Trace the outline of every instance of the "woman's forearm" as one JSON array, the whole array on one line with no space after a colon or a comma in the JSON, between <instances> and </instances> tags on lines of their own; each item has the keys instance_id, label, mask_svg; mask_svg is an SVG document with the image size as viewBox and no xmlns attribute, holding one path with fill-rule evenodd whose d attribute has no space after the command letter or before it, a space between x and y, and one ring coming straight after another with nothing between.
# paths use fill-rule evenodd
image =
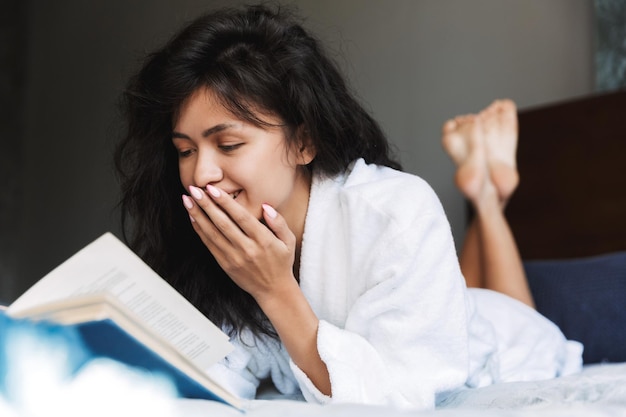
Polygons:
<instances>
[{"instance_id":1,"label":"woman's forearm","mask_svg":"<svg viewBox=\"0 0 626 417\"><path fill-rule=\"evenodd\" d=\"M320 357L317 346L317 335L319 320L310 306L294 278L293 284L269 295L256 298L260 306L271 321L281 340L295 364L304 372L318 389L323 394L330 396L331 392L330 379L326 365Z\"/></svg>"}]
</instances>

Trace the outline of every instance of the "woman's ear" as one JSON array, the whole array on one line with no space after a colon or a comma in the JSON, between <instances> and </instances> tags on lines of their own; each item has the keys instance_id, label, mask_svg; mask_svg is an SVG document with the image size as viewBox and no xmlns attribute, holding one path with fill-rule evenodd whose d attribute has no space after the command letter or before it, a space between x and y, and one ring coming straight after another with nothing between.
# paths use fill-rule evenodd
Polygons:
<instances>
[{"instance_id":1,"label":"woman's ear","mask_svg":"<svg viewBox=\"0 0 626 417\"><path fill-rule=\"evenodd\" d=\"M316 150L312 140L307 129L302 125L298 127L297 134L298 139L297 144L298 148L297 157L297 161L298 165L307 165L312 162L316 155Z\"/></svg>"}]
</instances>

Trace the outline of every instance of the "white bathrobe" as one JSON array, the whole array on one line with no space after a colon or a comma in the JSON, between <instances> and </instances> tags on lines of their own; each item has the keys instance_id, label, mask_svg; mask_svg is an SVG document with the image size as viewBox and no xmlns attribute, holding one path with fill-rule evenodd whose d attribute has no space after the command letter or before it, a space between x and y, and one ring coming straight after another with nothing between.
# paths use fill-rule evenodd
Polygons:
<instances>
[{"instance_id":1,"label":"white bathrobe","mask_svg":"<svg viewBox=\"0 0 626 417\"><path fill-rule=\"evenodd\" d=\"M469 292L460 271L449 224L439 201L430 186L418 177L358 160L343 174L331 179L314 176L302 245L300 272L300 287L320 320L317 339L319 353L330 374L332 396L328 397L319 392L303 372L293 363L280 343L265 338L255 339L247 333L234 340L237 348L226 360L210 369L210 373L243 397L253 398L260 380L270 377L279 391L286 394L301 391L306 400L320 403L339 402L392 405L426 409L434 407L437 397L465 386L479 386L505 380L550 378L580 366L580 346L570 346L556 326L523 304L497 293L486 291ZM488 317L496 315L501 320L490 321Z\"/></svg>"}]
</instances>

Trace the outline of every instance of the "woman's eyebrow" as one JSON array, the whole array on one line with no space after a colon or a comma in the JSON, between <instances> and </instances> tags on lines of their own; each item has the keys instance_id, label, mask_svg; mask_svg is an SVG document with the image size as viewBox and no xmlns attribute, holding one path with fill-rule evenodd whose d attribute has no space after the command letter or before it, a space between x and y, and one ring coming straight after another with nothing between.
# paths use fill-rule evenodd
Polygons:
<instances>
[{"instance_id":1,"label":"woman's eyebrow","mask_svg":"<svg viewBox=\"0 0 626 417\"><path fill-rule=\"evenodd\" d=\"M225 130L231 128L238 126L238 124L230 123L224 124L219 124L205 130L201 134L204 139L214 134ZM190 139L188 135L173 130L172 135L173 138Z\"/></svg>"}]
</instances>

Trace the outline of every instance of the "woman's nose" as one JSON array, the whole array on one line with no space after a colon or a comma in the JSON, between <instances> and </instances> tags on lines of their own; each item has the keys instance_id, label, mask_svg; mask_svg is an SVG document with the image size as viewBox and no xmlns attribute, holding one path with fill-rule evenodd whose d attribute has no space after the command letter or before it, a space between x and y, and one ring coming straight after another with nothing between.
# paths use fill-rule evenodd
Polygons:
<instances>
[{"instance_id":1,"label":"woman's nose","mask_svg":"<svg viewBox=\"0 0 626 417\"><path fill-rule=\"evenodd\" d=\"M211 151L204 152L200 151L194 171L194 181L197 186L204 187L208 184L220 181L223 177L223 173L217 157Z\"/></svg>"}]
</instances>

